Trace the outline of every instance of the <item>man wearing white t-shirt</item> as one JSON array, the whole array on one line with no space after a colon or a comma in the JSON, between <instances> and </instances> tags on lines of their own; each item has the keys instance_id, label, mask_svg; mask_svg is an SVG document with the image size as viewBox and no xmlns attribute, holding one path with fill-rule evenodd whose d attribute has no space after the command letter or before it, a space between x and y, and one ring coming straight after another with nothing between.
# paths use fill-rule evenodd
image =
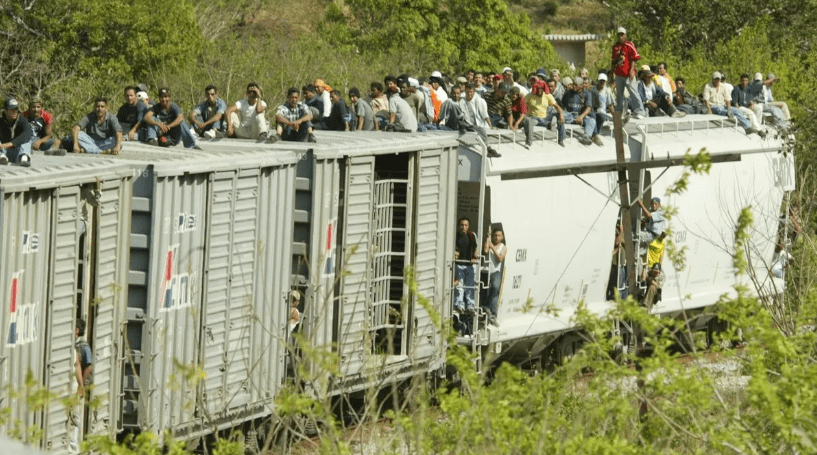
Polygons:
<instances>
[{"instance_id":1,"label":"man wearing white t-shirt","mask_svg":"<svg viewBox=\"0 0 817 455\"><path fill-rule=\"evenodd\" d=\"M507 250L505 244L504 231L500 228L495 228L493 232L489 232L483 248L483 253L488 255L489 261L489 278L488 299L487 306L481 302L480 306L486 309L488 314L488 322L494 326L498 326L498 300L502 282L503 265Z\"/></svg>"},{"instance_id":2,"label":"man wearing white t-shirt","mask_svg":"<svg viewBox=\"0 0 817 455\"><path fill-rule=\"evenodd\" d=\"M266 140L269 130L269 123L266 117L265 113L267 105L261 98L261 90L257 83L251 82L247 85L246 97L228 108L226 113L227 123L227 137L232 137L246 139L258 138L260 140Z\"/></svg>"}]
</instances>

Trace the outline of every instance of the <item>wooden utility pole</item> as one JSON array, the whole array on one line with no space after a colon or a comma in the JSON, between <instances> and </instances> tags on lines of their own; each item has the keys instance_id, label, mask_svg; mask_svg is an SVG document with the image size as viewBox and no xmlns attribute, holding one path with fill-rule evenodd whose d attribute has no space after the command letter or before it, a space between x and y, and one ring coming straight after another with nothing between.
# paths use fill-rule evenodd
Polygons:
<instances>
[{"instance_id":1,"label":"wooden utility pole","mask_svg":"<svg viewBox=\"0 0 817 455\"><path fill-rule=\"evenodd\" d=\"M625 249L625 254L628 272L627 275L628 286L631 293L637 290L636 279L638 272L636 269L635 250L635 243L633 240L633 232L630 214L629 183L626 165L623 134L622 112L614 112L613 116L617 163L619 164L618 178L620 197L620 213Z\"/></svg>"}]
</instances>

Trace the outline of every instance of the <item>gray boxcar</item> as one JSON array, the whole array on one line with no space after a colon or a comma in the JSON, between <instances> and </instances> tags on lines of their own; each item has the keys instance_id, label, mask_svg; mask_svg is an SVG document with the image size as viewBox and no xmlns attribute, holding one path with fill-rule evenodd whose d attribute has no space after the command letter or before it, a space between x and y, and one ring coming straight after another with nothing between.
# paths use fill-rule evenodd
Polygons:
<instances>
[{"instance_id":1,"label":"gray boxcar","mask_svg":"<svg viewBox=\"0 0 817 455\"><path fill-rule=\"evenodd\" d=\"M446 345L444 335L433 320L431 312L448 318L447 294L452 278L445 261L453 254L455 237L457 141L455 134L444 135L317 132L318 144L276 144L275 148L286 148L302 154L299 163L293 253L293 284L306 290L303 331L312 346L337 354L338 362L331 365L313 363L307 383L317 393L349 393L437 370L444 366ZM416 292L411 291L404 280L404 270L413 268L417 286ZM429 299L427 304L420 302L419 296Z\"/></svg>"},{"instance_id":2,"label":"gray boxcar","mask_svg":"<svg viewBox=\"0 0 817 455\"><path fill-rule=\"evenodd\" d=\"M161 432L169 430L179 437L191 437L223 429L272 412L272 400L283 382L287 317L286 296L289 290L293 205L295 194L295 154L283 151L272 153L261 151L254 143L226 141L204 144L207 150L161 149L141 144L127 144L116 160L134 170L126 324L126 355L123 363L122 406L122 430ZM94 160L100 157L82 156L71 159Z\"/></svg>"},{"instance_id":3,"label":"gray boxcar","mask_svg":"<svg viewBox=\"0 0 817 455\"><path fill-rule=\"evenodd\" d=\"M3 418L2 431L7 434L40 438L42 447L57 453L67 453L76 425L88 424L88 431L113 434L118 406L117 396L120 380L117 365L121 358L121 327L118 323L125 294L121 285L126 278L126 264L127 210L122 210L123 201L129 200L131 170L106 159L93 162L60 162L36 159L31 168L7 167L0 169L0 276L4 307L0 317L3 332L0 347L0 401L9 414ZM74 323L79 315L90 322L86 336L94 349L94 395L101 398L92 412L66 405L66 399L75 396L74 349ZM48 398L40 402L30 399L40 388L48 392ZM26 386L29 377L33 386Z\"/></svg>"}]
</instances>

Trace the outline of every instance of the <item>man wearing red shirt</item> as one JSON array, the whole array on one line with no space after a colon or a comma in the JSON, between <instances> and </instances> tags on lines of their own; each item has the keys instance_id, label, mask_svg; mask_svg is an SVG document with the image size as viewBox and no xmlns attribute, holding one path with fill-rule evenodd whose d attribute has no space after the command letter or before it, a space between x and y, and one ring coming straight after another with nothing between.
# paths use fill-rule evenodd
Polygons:
<instances>
[{"instance_id":1,"label":"man wearing red shirt","mask_svg":"<svg viewBox=\"0 0 817 455\"><path fill-rule=\"evenodd\" d=\"M645 112L637 91L637 86L635 62L641 58L635 46L632 42L627 40L626 31L623 27L619 27L617 30L618 41L613 45L612 52L612 70L615 74L616 94L617 94L615 111L620 112L624 111L624 89L629 91L631 107L638 119L644 118Z\"/></svg>"},{"instance_id":2,"label":"man wearing red shirt","mask_svg":"<svg viewBox=\"0 0 817 455\"><path fill-rule=\"evenodd\" d=\"M519 127L523 126L526 136L526 140L525 144L528 148L532 145L533 135L533 122L527 116L528 111L526 103L519 87L513 86L510 91L511 93L511 108L513 120L508 128L514 131L518 131Z\"/></svg>"}]
</instances>

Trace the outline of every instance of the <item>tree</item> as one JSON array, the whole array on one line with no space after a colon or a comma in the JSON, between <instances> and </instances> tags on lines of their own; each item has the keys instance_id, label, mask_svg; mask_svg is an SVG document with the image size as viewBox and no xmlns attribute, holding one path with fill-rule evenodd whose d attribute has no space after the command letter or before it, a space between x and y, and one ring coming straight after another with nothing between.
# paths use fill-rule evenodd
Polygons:
<instances>
[{"instance_id":1,"label":"tree","mask_svg":"<svg viewBox=\"0 0 817 455\"><path fill-rule=\"evenodd\" d=\"M467 68L481 68L495 70L510 65L530 70L558 60L550 44L531 31L529 18L523 13L511 14L505 2L498 0L481 0L477 1L449 0L434 2L427 0L407 0L397 3L380 0L349 0L343 8L334 3L330 5L321 26L322 34L331 42L352 46L364 55L380 55L391 52L420 55L414 60L421 62L425 68L413 67L411 71L432 69L446 71L460 72Z\"/></svg>"}]
</instances>

